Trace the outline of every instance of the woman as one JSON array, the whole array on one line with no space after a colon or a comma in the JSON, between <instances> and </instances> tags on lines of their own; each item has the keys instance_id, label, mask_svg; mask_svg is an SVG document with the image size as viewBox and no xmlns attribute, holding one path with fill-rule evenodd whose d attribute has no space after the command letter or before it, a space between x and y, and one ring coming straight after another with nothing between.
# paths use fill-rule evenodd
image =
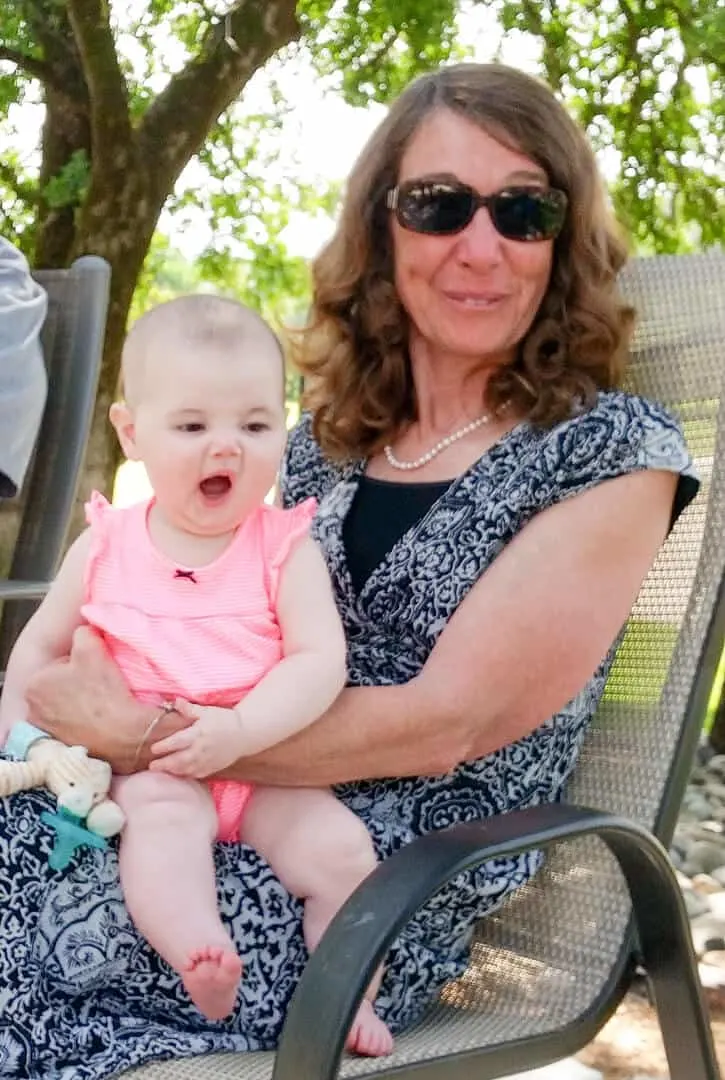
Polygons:
<instances>
[{"instance_id":1,"label":"woman","mask_svg":"<svg viewBox=\"0 0 725 1080\"><path fill-rule=\"evenodd\" d=\"M615 276L624 259L589 146L546 87L506 67L462 65L420 79L403 92L352 171L337 233L314 265L314 304L300 352L312 411L291 435L280 492L287 506L313 494L322 500L314 529L330 569L348 640L349 685L329 712L306 732L230 771L237 777L280 785L336 785L337 794L363 818L382 857L427 830L559 798L604 685L617 635L674 516L695 493L689 458L676 424L658 407L616 390L633 315L616 294ZM20 1074L83 1060L78 1076L98 1078L154 1056L273 1046L304 961L299 903L287 896L251 850L219 849L220 900L245 963L241 1009L230 1023L205 1025L133 932L120 903L114 858L87 857L60 882L48 878L32 815L38 796L4 806L0 830L6 893L1 911L5 1020ZM396 1032L415 1021L443 983L462 970L473 922L531 876L540 862L534 854L488 863L452 894L442 893L410 924L390 953L378 1002L380 1013ZM180 721L131 703L95 641L80 633L71 661L39 679L31 702L44 726L67 741L82 742L126 771L146 762L153 743Z\"/></svg>"}]
</instances>

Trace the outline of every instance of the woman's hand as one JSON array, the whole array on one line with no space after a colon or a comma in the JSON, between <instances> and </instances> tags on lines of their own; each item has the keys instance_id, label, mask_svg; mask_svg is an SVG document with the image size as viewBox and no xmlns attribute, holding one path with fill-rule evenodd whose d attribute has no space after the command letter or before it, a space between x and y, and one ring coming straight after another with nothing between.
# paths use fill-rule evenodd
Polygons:
<instances>
[{"instance_id":1,"label":"woman's hand","mask_svg":"<svg viewBox=\"0 0 725 1080\"><path fill-rule=\"evenodd\" d=\"M187 721L189 726L152 744L149 768L153 771L166 772L176 776L201 779L219 772L230 765L244 753L244 727L238 714L234 709L211 706L197 706L177 697L174 703L176 713Z\"/></svg>"},{"instance_id":2,"label":"woman's hand","mask_svg":"<svg viewBox=\"0 0 725 1080\"><path fill-rule=\"evenodd\" d=\"M143 745L142 754L138 753L146 731L159 712L158 708L142 705L133 698L100 638L90 628L82 627L75 632L70 657L53 663L32 678L26 695L33 723L68 745L84 745L92 755L108 761L116 773L128 773L147 766L149 747ZM175 713L169 713L154 726L154 740L166 736L188 724L187 720Z\"/></svg>"}]
</instances>

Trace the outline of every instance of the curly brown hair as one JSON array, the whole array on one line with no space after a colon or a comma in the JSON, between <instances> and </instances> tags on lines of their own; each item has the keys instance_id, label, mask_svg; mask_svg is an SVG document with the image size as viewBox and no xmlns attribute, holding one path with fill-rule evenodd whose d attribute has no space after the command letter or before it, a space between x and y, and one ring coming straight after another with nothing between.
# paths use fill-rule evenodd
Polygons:
<instances>
[{"instance_id":1,"label":"curly brown hair","mask_svg":"<svg viewBox=\"0 0 725 1080\"><path fill-rule=\"evenodd\" d=\"M433 110L444 108L466 118L509 147L523 153L545 169L551 185L567 193L569 207L565 224L556 241L549 288L513 362L492 373L486 388L486 406L499 412L506 404L516 415L546 427L568 417L576 403L591 401L597 390L614 387L621 378L634 315L618 294L616 276L626 259L626 246L611 213L592 150L585 135L543 82L505 65L463 63L415 79L398 98L361 153L350 174L336 232L312 264L313 300L308 324L297 337L294 359L305 378L304 404L312 410L314 433L326 455L345 460L375 454L417 415L407 344L408 318L394 287L393 252L385 193L397 183L400 160L412 136Z\"/></svg>"}]
</instances>

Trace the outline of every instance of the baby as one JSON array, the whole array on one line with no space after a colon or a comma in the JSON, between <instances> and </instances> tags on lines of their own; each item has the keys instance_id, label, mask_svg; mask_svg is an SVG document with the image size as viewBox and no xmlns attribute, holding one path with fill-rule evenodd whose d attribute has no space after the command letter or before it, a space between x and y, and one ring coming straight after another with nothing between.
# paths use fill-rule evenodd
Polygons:
<instances>
[{"instance_id":1,"label":"baby","mask_svg":"<svg viewBox=\"0 0 725 1080\"><path fill-rule=\"evenodd\" d=\"M144 462L154 497L124 510L112 507L96 493L87 506L89 528L74 542L45 600L18 639L9 662L0 708L0 736L28 716L24 693L31 675L54 659L68 655L74 631L83 623L98 630L136 697L165 709L170 700L192 723L154 745L150 770L115 779L113 794L128 816L119 852L121 882L130 915L145 938L179 974L194 1004L210 1019L222 1019L234 1009L242 964L218 913L212 845L215 839L249 843L267 860L285 887L304 901L304 935L309 950L314 949L332 916L377 862L371 840L362 823L327 790L258 787L210 778L242 757L258 753L314 722L339 694L346 680L346 646L324 560L307 531L316 507L313 500L287 511L264 504L285 449L284 364L278 340L260 317L232 300L197 294L159 305L137 321L127 337L122 359L125 400L111 406L110 417L127 458ZM371 1056L390 1052L393 1037L372 1009L379 974L361 1007L348 1040L348 1049Z\"/></svg>"}]
</instances>

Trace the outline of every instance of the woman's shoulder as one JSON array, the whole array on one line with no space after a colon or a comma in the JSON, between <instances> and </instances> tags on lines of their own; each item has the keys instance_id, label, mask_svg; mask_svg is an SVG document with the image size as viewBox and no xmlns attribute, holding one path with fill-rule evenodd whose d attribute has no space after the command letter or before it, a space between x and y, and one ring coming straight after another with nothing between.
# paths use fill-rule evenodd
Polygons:
<instances>
[{"instance_id":1,"label":"woman's shoulder","mask_svg":"<svg viewBox=\"0 0 725 1080\"><path fill-rule=\"evenodd\" d=\"M595 400L549 432L546 441L551 449L575 467L596 459L605 470L618 462L623 466L629 463L631 468L661 468L682 473L693 472L692 460L681 424L671 411L660 403L637 394L621 390L600 391Z\"/></svg>"},{"instance_id":2,"label":"woman's shoulder","mask_svg":"<svg viewBox=\"0 0 725 1080\"><path fill-rule=\"evenodd\" d=\"M613 421L617 418L625 417L637 423L652 426L665 427L679 430L679 422L673 413L661 403L636 393L620 389L599 391L592 402L576 411L566 423L580 425L589 422L597 422L608 418Z\"/></svg>"},{"instance_id":3,"label":"woman's shoulder","mask_svg":"<svg viewBox=\"0 0 725 1080\"><path fill-rule=\"evenodd\" d=\"M637 394L616 390L599 392L595 400L552 428L542 429L525 426L510 473L511 485L522 493L531 492L537 508L541 509L595 486L601 482L642 470L661 470L678 474L678 480L673 511L673 521L695 496L699 487L699 481L681 424L666 406Z\"/></svg>"},{"instance_id":4,"label":"woman's shoulder","mask_svg":"<svg viewBox=\"0 0 725 1080\"><path fill-rule=\"evenodd\" d=\"M325 455L314 436L312 416L308 413L303 413L299 421L290 431L280 473L279 483L283 506L289 507L309 498L321 499L328 492L343 478L343 467L338 463L330 461Z\"/></svg>"}]
</instances>

